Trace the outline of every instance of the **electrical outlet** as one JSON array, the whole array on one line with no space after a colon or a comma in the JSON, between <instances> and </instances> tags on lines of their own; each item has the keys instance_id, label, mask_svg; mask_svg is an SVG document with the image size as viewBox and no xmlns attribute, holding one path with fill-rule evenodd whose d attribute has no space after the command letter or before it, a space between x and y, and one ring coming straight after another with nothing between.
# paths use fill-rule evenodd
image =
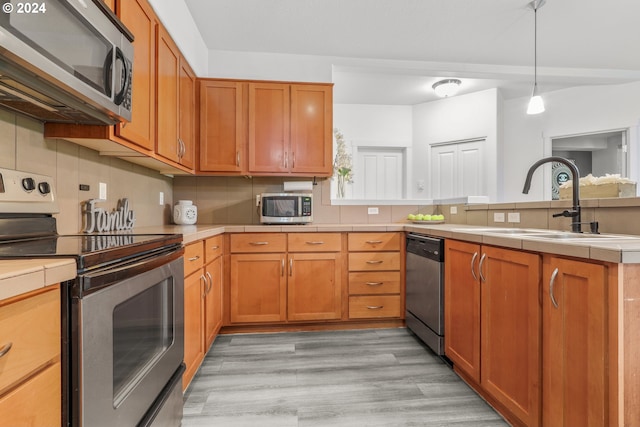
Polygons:
<instances>
[{"instance_id":1,"label":"electrical outlet","mask_svg":"<svg viewBox=\"0 0 640 427\"><path fill-rule=\"evenodd\" d=\"M419 191L423 191L425 188L425 181L422 179L421 179L417 181L417 190Z\"/></svg>"},{"instance_id":2,"label":"electrical outlet","mask_svg":"<svg viewBox=\"0 0 640 427\"><path fill-rule=\"evenodd\" d=\"M457 214L457 207L455 206L451 206L450 209L450 214Z\"/></svg>"},{"instance_id":3,"label":"electrical outlet","mask_svg":"<svg viewBox=\"0 0 640 427\"><path fill-rule=\"evenodd\" d=\"M379 208L377 207L368 207L368 214L371 215L375 215L379 214Z\"/></svg>"},{"instance_id":4,"label":"electrical outlet","mask_svg":"<svg viewBox=\"0 0 640 427\"><path fill-rule=\"evenodd\" d=\"M513 223L520 223L520 213L518 212L509 212L507 218L508 218L508 222Z\"/></svg>"},{"instance_id":5,"label":"electrical outlet","mask_svg":"<svg viewBox=\"0 0 640 427\"><path fill-rule=\"evenodd\" d=\"M259 195L256 195L256 206L260 206L261 199L261 195L257 194Z\"/></svg>"},{"instance_id":6,"label":"electrical outlet","mask_svg":"<svg viewBox=\"0 0 640 427\"><path fill-rule=\"evenodd\" d=\"M101 200L107 200L107 185L108 184L100 182L102 183L99 183L99 197L97 197Z\"/></svg>"},{"instance_id":7,"label":"electrical outlet","mask_svg":"<svg viewBox=\"0 0 640 427\"><path fill-rule=\"evenodd\" d=\"M164 205L164 194L163 192L159 192L159 205Z\"/></svg>"},{"instance_id":8,"label":"electrical outlet","mask_svg":"<svg viewBox=\"0 0 640 427\"><path fill-rule=\"evenodd\" d=\"M505 214L503 213L499 213L495 212L493 218L494 222L498 223L505 222Z\"/></svg>"}]
</instances>

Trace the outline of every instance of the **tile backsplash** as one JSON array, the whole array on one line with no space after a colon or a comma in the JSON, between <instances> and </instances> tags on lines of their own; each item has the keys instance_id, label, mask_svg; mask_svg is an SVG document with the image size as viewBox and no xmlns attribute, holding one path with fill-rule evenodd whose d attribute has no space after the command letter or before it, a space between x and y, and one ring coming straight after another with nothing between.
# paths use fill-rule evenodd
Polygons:
<instances>
[{"instance_id":1,"label":"tile backsplash","mask_svg":"<svg viewBox=\"0 0 640 427\"><path fill-rule=\"evenodd\" d=\"M107 200L96 205L108 210L114 209L121 198L128 198L131 208L135 213L137 227L169 224L171 207L173 203L173 179L162 175L155 171L112 157L102 156L96 151L62 140L43 138L43 123L0 109L0 167L48 175L53 177L59 203L60 213L56 215L59 233L66 234L79 233L82 229L81 202L98 197L99 183L107 183ZM164 192L164 205L159 204L159 192ZM80 184L89 185L90 191L83 191L79 189Z\"/></svg>"}]
</instances>

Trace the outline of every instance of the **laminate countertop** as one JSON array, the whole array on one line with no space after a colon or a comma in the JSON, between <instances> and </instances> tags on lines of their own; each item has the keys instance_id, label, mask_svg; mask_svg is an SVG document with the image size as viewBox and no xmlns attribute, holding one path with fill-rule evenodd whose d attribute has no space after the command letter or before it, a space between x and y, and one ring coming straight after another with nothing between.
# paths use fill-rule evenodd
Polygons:
<instances>
[{"instance_id":1,"label":"laminate countertop","mask_svg":"<svg viewBox=\"0 0 640 427\"><path fill-rule=\"evenodd\" d=\"M427 224L394 223L390 224L336 224L280 225L175 225L140 227L134 229L134 233L143 234L182 234L184 245L224 233L265 232L413 232L446 238L542 253L549 253L606 262L628 264L640 263L640 236L602 235L598 237L586 236L579 238L554 239L541 237L541 233L529 234L516 232L512 234L495 232L497 227L463 225L459 224ZM76 275L75 259L49 259L0 260L0 300L64 281L73 279ZM543 230L550 233L558 233L558 230Z\"/></svg>"}]
</instances>

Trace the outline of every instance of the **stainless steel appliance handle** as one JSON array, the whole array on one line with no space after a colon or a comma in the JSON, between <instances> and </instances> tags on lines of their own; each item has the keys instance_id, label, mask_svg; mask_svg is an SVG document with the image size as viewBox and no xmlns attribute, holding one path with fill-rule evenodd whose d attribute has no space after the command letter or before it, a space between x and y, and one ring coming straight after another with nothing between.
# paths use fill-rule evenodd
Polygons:
<instances>
[{"instance_id":1,"label":"stainless steel appliance handle","mask_svg":"<svg viewBox=\"0 0 640 427\"><path fill-rule=\"evenodd\" d=\"M118 93L115 94L114 99L114 103L117 105L121 105L125 98L126 93L131 83L130 84L131 77L128 68L126 64L126 60L122 51L119 47L116 47L116 54L115 52L116 62L119 60L122 62L123 66L124 79L123 79L121 87Z\"/></svg>"},{"instance_id":2,"label":"stainless steel appliance handle","mask_svg":"<svg viewBox=\"0 0 640 427\"><path fill-rule=\"evenodd\" d=\"M559 268L555 268L551 276L549 283L549 292L551 301L553 305L556 309L560 307L559 306L554 296L554 284L557 276L559 272Z\"/></svg>"},{"instance_id":3,"label":"stainless steel appliance handle","mask_svg":"<svg viewBox=\"0 0 640 427\"><path fill-rule=\"evenodd\" d=\"M482 269L483 264L486 258L486 253L483 253L480 260L478 267L478 270L480 278L482 282L486 282L486 279L483 274Z\"/></svg>"},{"instance_id":4,"label":"stainless steel appliance handle","mask_svg":"<svg viewBox=\"0 0 640 427\"><path fill-rule=\"evenodd\" d=\"M471 261L471 265L470 265L472 277L473 277L475 281L479 280L474 270L475 262L478 256L478 252L476 250L473 255Z\"/></svg>"}]
</instances>

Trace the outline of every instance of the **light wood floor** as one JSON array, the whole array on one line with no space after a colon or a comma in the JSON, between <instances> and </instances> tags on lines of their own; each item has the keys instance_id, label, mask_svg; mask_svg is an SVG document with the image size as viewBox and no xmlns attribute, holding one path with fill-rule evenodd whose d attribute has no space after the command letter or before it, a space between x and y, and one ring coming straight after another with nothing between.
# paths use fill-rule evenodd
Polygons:
<instances>
[{"instance_id":1,"label":"light wood floor","mask_svg":"<svg viewBox=\"0 0 640 427\"><path fill-rule=\"evenodd\" d=\"M479 397L446 365L405 328L393 329L265 334L223 335L217 337L202 366L185 395L183 427L199 426L296 427L327 426L335 427L352 426L467 426L471 427L508 426L501 417Z\"/></svg>"}]
</instances>

